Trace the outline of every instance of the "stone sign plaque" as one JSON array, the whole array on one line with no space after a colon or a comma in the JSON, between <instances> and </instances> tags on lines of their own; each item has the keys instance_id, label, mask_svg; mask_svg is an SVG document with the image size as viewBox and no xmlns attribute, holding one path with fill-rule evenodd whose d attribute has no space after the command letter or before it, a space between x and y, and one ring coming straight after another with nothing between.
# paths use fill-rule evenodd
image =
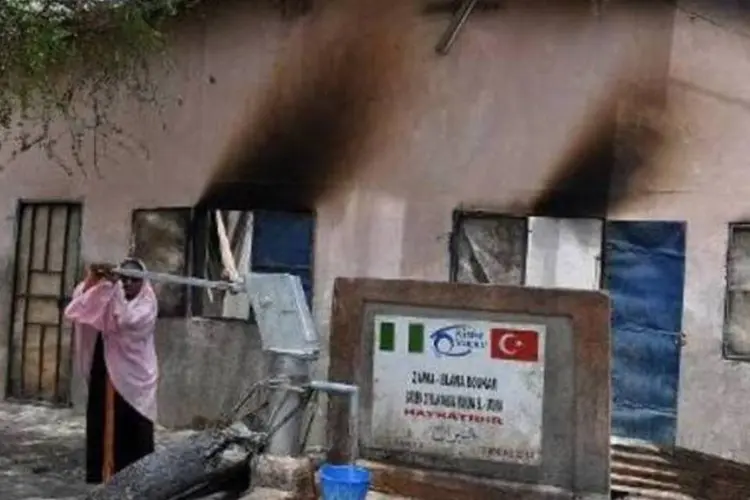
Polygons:
<instances>
[{"instance_id":1,"label":"stone sign plaque","mask_svg":"<svg viewBox=\"0 0 750 500\"><path fill-rule=\"evenodd\" d=\"M451 455L455 457L524 464L537 464L541 461L545 325L467 321L460 318L438 318L391 315L374 316L372 442L378 448Z\"/></svg>"},{"instance_id":2,"label":"stone sign plaque","mask_svg":"<svg viewBox=\"0 0 750 500\"><path fill-rule=\"evenodd\" d=\"M609 498L610 428L610 375L609 298L602 292L375 279L337 279L334 288L330 343L329 380L356 384L360 389L356 426L350 426L348 402L345 398L329 398L328 424L331 462L348 461L354 449L373 472L373 486L377 490L425 500L473 500L478 498L569 499Z\"/></svg>"}]
</instances>

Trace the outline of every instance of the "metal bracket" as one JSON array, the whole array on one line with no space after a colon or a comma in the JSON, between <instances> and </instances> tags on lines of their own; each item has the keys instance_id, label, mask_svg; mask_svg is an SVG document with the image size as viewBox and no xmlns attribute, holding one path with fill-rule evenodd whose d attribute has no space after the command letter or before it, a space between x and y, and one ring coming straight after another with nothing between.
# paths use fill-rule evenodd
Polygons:
<instances>
[{"instance_id":1,"label":"metal bracket","mask_svg":"<svg viewBox=\"0 0 750 500\"><path fill-rule=\"evenodd\" d=\"M299 277L288 274L252 273L246 276L245 286L251 302L259 329L264 350L308 360L316 359L320 350L320 342Z\"/></svg>"}]
</instances>

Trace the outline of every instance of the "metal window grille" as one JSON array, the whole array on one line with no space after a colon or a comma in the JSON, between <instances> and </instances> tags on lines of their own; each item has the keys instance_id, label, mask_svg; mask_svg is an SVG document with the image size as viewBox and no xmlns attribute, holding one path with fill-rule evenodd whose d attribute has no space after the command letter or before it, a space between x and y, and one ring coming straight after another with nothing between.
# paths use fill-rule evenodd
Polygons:
<instances>
[{"instance_id":1,"label":"metal window grille","mask_svg":"<svg viewBox=\"0 0 750 500\"><path fill-rule=\"evenodd\" d=\"M8 393L10 397L26 400L41 400L56 404L70 403L70 386L72 367L72 333L70 325L64 323L62 314L79 276L81 217L81 205L66 203L22 203L19 207L17 233L10 342Z\"/></svg>"}]
</instances>

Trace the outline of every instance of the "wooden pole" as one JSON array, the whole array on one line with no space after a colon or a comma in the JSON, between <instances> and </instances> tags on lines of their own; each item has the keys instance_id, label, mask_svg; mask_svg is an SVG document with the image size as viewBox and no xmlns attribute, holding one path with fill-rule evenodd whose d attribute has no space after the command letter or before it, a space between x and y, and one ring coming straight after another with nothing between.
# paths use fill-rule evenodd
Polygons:
<instances>
[{"instance_id":1,"label":"wooden pole","mask_svg":"<svg viewBox=\"0 0 750 500\"><path fill-rule=\"evenodd\" d=\"M115 466L114 461L114 443L115 411L115 394L113 385L108 374L106 374L105 389L104 422L103 449L103 465L102 476L105 483L114 475Z\"/></svg>"},{"instance_id":2,"label":"wooden pole","mask_svg":"<svg viewBox=\"0 0 750 500\"><path fill-rule=\"evenodd\" d=\"M114 475L115 466L114 461L114 438L115 416L115 393L108 372L105 367L105 378L104 424L102 446L102 478L105 483ZM99 282L104 277L103 264L92 264L89 268L84 287L84 292ZM106 368L106 354L105 356L105 366Z\"/></svg>"},{"instance_id":3,"label":"wooden pole","mask_svg":"<svg viewBox=\"0 0 750 500\"><path fill-rule=\"evenodd\" d=\"M239 276L232 253L231 246L223 219L219 210L215 210L215 217L217 228L217 234L219 242L222 264L230 280L235 281L239 280Z\"/></svg>"}]
</instances>

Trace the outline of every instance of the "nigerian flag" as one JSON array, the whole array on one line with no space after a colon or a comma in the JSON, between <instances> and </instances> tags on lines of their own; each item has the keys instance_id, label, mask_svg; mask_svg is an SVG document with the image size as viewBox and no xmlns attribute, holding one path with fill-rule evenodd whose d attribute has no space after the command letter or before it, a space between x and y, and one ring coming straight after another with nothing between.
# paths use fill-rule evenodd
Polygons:
<instances>
[{"instance_id":1,"label":"nigerian flag","mask_svg":"<svg viewBox=\"0 0 750 500\"><path fill-rule=\"evenodd\" d=\"M408 353L423 353L425 349L424 324L415 322L409 322L407 328L405 322L383 321L379 322L378 341L379 351L391 352L407 350Z\"/></svg>"}]
</instances>

